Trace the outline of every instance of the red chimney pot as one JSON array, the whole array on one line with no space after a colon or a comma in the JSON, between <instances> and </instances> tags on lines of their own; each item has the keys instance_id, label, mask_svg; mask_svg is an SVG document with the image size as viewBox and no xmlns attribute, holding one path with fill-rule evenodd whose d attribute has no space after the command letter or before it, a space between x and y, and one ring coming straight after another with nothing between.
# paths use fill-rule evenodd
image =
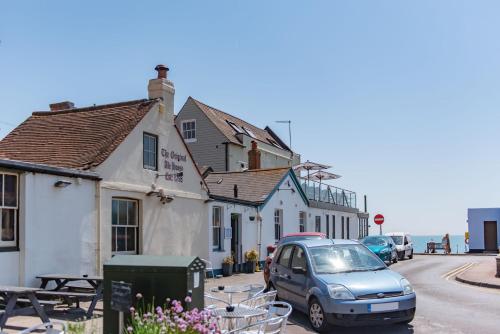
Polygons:
<instances>
[{"instance_id":1,"label":"red chimney pot","mask_svg":"<svg viewBox=\"0 0 500 334\"><path fill-rule=\"evenodd\" d=\"M158 73L158 79L167 79L167 76L169 69L168 67L162 64L160 64L156 66L155 69Z\"/></svg>"}]
</instances>

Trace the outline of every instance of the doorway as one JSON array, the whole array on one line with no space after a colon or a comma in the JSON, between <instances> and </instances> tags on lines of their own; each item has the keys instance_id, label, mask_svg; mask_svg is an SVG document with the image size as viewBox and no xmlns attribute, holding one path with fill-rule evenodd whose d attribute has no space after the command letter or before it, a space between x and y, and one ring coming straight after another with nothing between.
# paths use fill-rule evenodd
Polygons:
<instances>
[{"instance_id":1,"label":"doorway","mask_svg":"<svg viewBox=\"0 0 500 334\"><path fill-rule=\"evenodd\" d=\"M241 214L235 213L231 213L231 227L232 231L231 242L231 253L234 258L234 266L233 270L236 272L241 272L241 266L243 262L242 257L241 229Z\"/></svg>"},{"instance_id":2,"label":"doorway","mask_svg":"<svg viewBox=\"0 0 500 334\"><path fill-rule=\"evenodd\" d=\"M484 247L485 251L498 251L497 229L497 222L495 221L484 221Z\"/></svg>"}]
</instances>

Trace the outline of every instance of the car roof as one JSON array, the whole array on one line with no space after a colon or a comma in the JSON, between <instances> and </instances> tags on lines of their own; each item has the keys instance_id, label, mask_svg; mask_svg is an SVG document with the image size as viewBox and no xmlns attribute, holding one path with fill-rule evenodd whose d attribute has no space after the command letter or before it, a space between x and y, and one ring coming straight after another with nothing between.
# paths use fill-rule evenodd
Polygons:
<instances>
[{"instance_id":1,"label":"car roof","mask_svg":"<svg viewBox=\"0 0 500 334\"><path fill-rule=\"evenodd\" d=\"M294 233L286 234L283 238L289 237L300 236L317 236L326 238L326 234L319 232L297 232L299 233Z\"/></svg>"},{"instance_id":2,"label":"car roof","mask_svg":"<svg viewBox=\"0 0 500 334\"><path fill-rule=\"evenodd\" d=\"M323 246L334 245L355 244L360 244L358 241L346 239L311 239L307 240L300 240L292 242L286 244L298 244L302 245L306 247L312 247Z\"/></svg>"}]
</instances>

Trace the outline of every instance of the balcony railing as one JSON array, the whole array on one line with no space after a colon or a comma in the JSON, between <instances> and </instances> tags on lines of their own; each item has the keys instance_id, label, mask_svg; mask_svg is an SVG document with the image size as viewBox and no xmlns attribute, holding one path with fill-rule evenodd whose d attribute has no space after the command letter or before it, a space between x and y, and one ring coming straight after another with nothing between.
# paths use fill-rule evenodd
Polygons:
<instances>
[{"instance_id":1,"label":"balcony railing","mask_svg":"<svg viewBox=\"0 0 500 334\"><path fill-rule=\"evenodd\" d=\"M301 185L308 199L317 201L322 202L330 203L351 208L357 208L356 193L351 191L315 181L301 178Z\"/></svg>"}]
</instances>

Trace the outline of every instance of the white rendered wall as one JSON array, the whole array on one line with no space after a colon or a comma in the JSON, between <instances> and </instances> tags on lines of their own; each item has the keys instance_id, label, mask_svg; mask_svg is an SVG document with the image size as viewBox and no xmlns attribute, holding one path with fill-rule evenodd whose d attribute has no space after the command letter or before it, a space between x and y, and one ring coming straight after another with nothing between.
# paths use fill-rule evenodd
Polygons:
<instances>
[{"instance_id":1,"label":"white rendered wall","mask_svg":"<svg viewBox=\"0 0 500 334\"><path fill-rule=\"evenodd\" d=\"M37 286L41 283L35 278L37 275L51 273L86 274L92 275L96 273L97 244L95 191L95 181L62 177L44 174L25 173L21 175L20 203L23 207L20 213L20 275L19 284L27 286ZM53 185L57 180L67 180L72 183L64 188L58 188Z\"/></svg>"},{"instance_id":2,"label":"white rendered wall","mask_svg":"<svg viewBox=\"0 0 500 334\"><path fill-rule=\"evenodd\" d=\"M95 170L102 177L100 199L101 265L111 257L111 202L113 197L124 197L138 200L140 208L140 253L159 255L192 255L208 258L207 218L208 214L208 207L205 201L208 197L203 181L174 125L172 114L156 105L141 121L104 163ZM143 132L157 135L159 148L158 171L143 169ZM167 181L164 176L156 177L157 173L161 175L173 172L164 166L165 159L170 163L174 162L183 167L183 182ZM162 204L156 195L146 197L153 183L157 189L163 189L165 193L173 198L173 202ZM174 161L161 155L161 148L170 154L172 152L186 156L186 161Z\"/></svg>"},{"instance_id":3,"label":"white rendered wall","mask_svg":"<svg viewBox=\"0 0 500 334\"><path fill-rule=\"evenodd\" d=\"M19 279L20 279L19 274L19 258L20 254L19 251L9 251L7 252L0 252L0 263L2 268L0 271L0 285L15 285L15 286L20 284Z\"/></svg>"},{"instance_id":4,"label":"white rendered wall","mask_svg":"<svg viewBox=\"0 0 500 334\"><path fill-rule=\"evenodd\" d=\"M469 208L468 211L468 220L469 242L469 249L473 249L484 250L484 221L497 221L497 240L500 248L500 208Z\"/></svg>"}]
</instances>

